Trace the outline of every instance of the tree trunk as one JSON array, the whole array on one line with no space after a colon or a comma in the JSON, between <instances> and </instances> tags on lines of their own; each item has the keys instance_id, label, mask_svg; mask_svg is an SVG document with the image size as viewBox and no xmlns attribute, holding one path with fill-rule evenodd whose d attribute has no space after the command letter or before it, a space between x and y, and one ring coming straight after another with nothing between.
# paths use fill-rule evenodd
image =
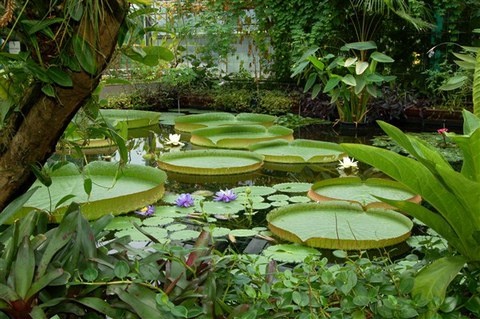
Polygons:
<instances>
[{"instance_id":1,"label":"tree trunk","mask_svg":"<svg viewBox=\"0 0 480 319\"><path fill-rule=\"evenodd\" d=\"M98 31L95 32L93 27L84 21L79 26L82 36L89 35L93 45L96 33L98 37L97 49L96 53L97 75L93 76L85 72L71 72L73 86L68 88L55 85L56 98L51 98L42 92L40 83L35 84L25 93L25 97L20 104L20 111L9 118L2 133L0 147L0 211L8 205L11 201L25 192L31 185L36 178L28 166L32 164L44 164L49 157L54 153L56 144L67 126L76 113L84 104L98 84L101 74L106 67L115 50L120 27L124 21L129 5L123 0L103 1L104 9L103 21L99 21ZM48 51L41 53L47 55Z\"/></svg>"}]
</instances>

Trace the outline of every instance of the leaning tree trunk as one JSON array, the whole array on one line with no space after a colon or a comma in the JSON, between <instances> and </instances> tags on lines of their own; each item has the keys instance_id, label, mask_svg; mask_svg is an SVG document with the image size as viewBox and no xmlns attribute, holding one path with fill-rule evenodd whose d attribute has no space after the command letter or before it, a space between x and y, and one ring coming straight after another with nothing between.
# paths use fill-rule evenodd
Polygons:
<instances>
[{"instance_id":1,"label":"leaning tree trunk","mask_svg":"<svg viewBox=\"0 0 480 319\"><path fill-rule=\"evenodd\" d=\"M71 73L73 86L68 88L55 85L56 98L49 97L41 91L41 84L35 84L25 93L24 98L20 103L19 112L9 118L0 137L0 211L14 199L26 191L36 178L28 166L32 164L44 164L53 153L58 140L73 117L91 95L92 91L97 87L102 72L106 67L115 49L120 28L125 18L128 9L128 5L125 0L110 0L101 2L104 7L103 20L98 22L98 28L94 29L92 25L88 25L84 19L76 31L93 41L97 37L96 50L97 75L92 75L83 71ZM41 52L47 56L49 52Z\"/></svg>"}]
</instances>

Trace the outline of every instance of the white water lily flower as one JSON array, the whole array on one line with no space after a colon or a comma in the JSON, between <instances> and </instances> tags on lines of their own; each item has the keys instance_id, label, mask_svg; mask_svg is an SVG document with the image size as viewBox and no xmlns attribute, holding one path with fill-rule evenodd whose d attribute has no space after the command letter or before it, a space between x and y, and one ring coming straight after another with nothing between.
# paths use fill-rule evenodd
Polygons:
<instances>
[{"instance_id":1,"label":"white water lily flower","mask_svg":"<svg viewBox=\"0 0 480 319\"><path fill-rule=\"evenodd\" d=\"M343 157L343 159L339 161L339 169L357 169L358 167L358 162L353 160L355 159L354 158L350 159L349 157Z\"/></svg>"},{"instance_id":2,"label":"white water lily flower","mask_svg":"<svg viewBox=\"0 0 480 319\"><path fill-rule=\"evenodd\" d=\"M182 146L185 144L181 142L180 141L181 135L179 134L169 134L169 137L165 144L173 146Z\"/></svg>"}]
</instances>

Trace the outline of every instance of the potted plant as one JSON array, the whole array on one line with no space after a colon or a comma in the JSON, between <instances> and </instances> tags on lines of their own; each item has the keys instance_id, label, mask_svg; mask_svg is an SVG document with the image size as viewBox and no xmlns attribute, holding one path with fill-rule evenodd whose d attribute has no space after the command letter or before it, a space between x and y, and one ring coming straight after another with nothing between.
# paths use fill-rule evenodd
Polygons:
<instances>
[{"instance_id":1,"label":"potted plant","mask_svg":"<svg viewBox=\"0 0 480 319\"><path fill-rule=\"evenodd\" d=\"M328 94L331 98L331 102L336 104L340 122L354 123L356 125L366 122L366 116L369 110L368 106L371 96L375 98L381 96L380 86L384 83L395 80L395 76L381 74L377 70L379 63L390 63L395 62L392 58L380 52L376 51L377 47L373 41L349 43L342 47L338 55L328 54L316 55L319 48L309 49L293 67L292 77L298 77L306 80L303 92L312 91L312 98L314 98L321 92Z\"/></svg>"}]
</instances>

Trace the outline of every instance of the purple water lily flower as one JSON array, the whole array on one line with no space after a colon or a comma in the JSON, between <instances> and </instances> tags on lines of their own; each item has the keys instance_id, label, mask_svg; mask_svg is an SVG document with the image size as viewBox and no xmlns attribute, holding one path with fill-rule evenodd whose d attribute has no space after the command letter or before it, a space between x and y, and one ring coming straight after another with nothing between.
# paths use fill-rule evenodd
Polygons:
<instances>
[{"instance_id":1,"label":"purple water lily flower","mask_svg":"<svg viewBox=\"0 0 480 319\"><path fill-rule=\"evenodd\" d=\"M144 216L150 216L154 214L155 212L155 207L153 205L149 205L137 211L135 211L136 214Z\"/></svg>"},{"instance_id":2,"label":"purple water lily flower","mask_svg":"<svg viewBox=\"0 0 480 319\"><path fill-rule=\"evenodd\" d=\"M190 193L182 193L176 200L175 202L177 206L182 207L189 207L194 205L194 200Z\"/></svg>"},{"instance_id":3,"label":"purple water lily flower","mask_svg":"<svg viewBox=\"0 0 480 319\"><path fill-rule=\"evenodd\" d=\"M215 193L216 196L212 199L215 201L229 202L235 200L237 197L233 190L225 189L227 190L221 190Z\"/></svg>"}]
</instances>

